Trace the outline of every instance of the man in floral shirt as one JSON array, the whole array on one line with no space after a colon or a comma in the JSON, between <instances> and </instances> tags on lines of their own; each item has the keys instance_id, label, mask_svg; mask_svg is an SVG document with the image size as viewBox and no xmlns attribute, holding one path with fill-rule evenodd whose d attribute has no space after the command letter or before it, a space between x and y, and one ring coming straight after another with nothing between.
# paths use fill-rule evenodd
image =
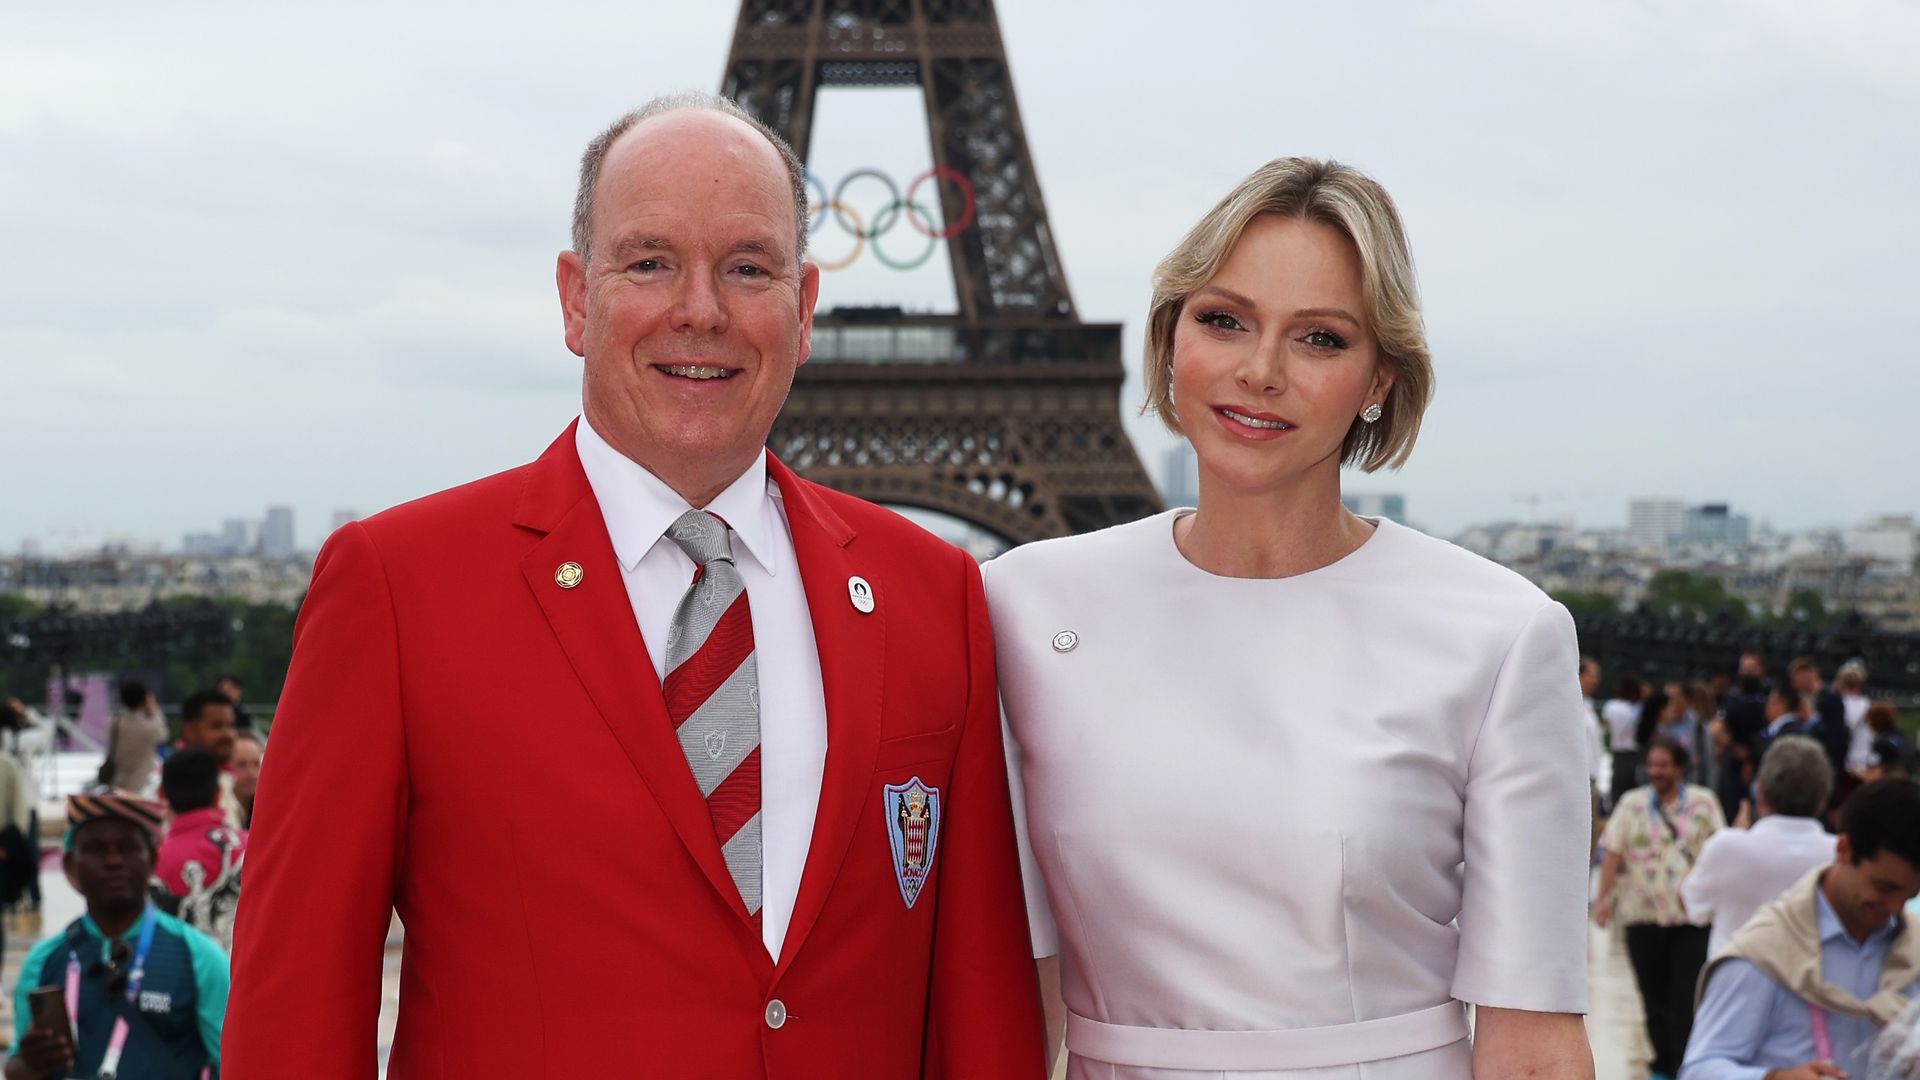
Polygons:
<instances>
[{"instance_id":1,"label":"man in floral shirt","mask_svg":"<svg viewBox=\"0 0 1920 1080\"><path fill-rule=\"evenodd\" d=\"M1669 1080L1678 1073L1691 1030L1695 984L1708 952L1709 928L1688 915L1680 889L1708 837L1726 825L1718 799L1709 789L1682 782L1691 760L1687 750L1671 739L1661 735L1650 742L1643 763L1649 783L1621 795L1600 842L1605 852L1593 915L1601 927L1616 919L1623 925L1628 954L1645 1004L1647 1029L1654 1051L1652 1080Z\"/></svg>"}]
</instances>

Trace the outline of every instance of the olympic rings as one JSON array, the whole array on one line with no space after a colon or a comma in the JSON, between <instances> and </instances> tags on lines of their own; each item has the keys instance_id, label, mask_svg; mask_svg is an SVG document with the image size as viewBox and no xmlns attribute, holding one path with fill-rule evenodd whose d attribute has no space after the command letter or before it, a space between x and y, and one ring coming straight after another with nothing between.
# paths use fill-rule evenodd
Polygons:
<instances>
[{"instance_id":1,"label":"olympic rings","mask_svg":"<svg viewBox=\"0 0 1920 1080\"><path fill-rule=\"evenodd\" d=\"M875 257L888 267L904 271L918 267L929 259L941 240L957 236L975 220L977 209L975 190L969 180L957 170L939 165L916 176L903 193L893 177L871 166L848 172L830 192L822 180L808 169L802 179L809 190L808 233L817 234L830 216L854 241L853 251L842 259L818 264L823 271L840 270L854 263L870 243ZM916 192L928 181L949 181L958 191L962 208L955 221L936 229L934 214L925 203L915 200ZM887 256L878 245L879 236L889 232L903 215L911 227L929 240L927 248L915 258L901 260ZM854 209L847 198L848 186L861 179L876 180L886 188L887 198L868 224Z\"/></svg>"},{"instance_id":2,"label":"olympic rings","mask_svg":"<svg viewBox=\"0 0 1920 1080\"><path fill-rule=\"evenodd\" d=\"M939 238L931 229L915 225L927 238L927 245L919 255L912 259L898 262L888 257L879 244L879 236L887 232L904 209L911 223L914 211L918 211L919 215L931 221L929 210L919 204L898 200L882 210L868 231L867 236L872 245L873 254L885 265L897 271L906 271L914 269L926 262L938 247Z\"/></svg>"},{"instance_id":3,"label":"olympic rings","mask_svg":"<svg viewBox=\"0 0 1920 1080\"><path fill-rule=\"evenodd\" d=\"M858 222L858 217L851 209L836 201L831 201L823 208L820 217L824 219L826 210L831 209L854 217L856 224L851 231L855 242L852 252L843 259L835 262L816 261L822 271L832 272L844 269L858 259L866 244L865 227Z\"/></svg>"}]
</instances>

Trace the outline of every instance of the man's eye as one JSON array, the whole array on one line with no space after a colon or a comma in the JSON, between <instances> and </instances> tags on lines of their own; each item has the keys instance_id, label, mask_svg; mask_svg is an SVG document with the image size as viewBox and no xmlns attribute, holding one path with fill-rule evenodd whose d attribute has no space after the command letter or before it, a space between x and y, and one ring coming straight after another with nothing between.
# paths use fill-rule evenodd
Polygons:
<instances>
[{"instance_id":1,"label":"man's eye","mask_svg":"<svg viewBox=\"0 0 1920 1080\"><path fill-rule=\"evenodd\" d=\"M1200 323L1212 326L1219 329L1230 330L1242 329L1241 324L1231 315L1222 311L1209 311L1198 314L1196 318Z\"/></svg>"},{"instance_id":2,"label":"man's eye","mask_svg":"<svg viewBox=\"0 0 1920 1080\"><path fill-rule=\"evenodd\" d=\"M651 272L660 268L659 260L651 258L636 261L629 266L629 271L647 272Z\"/></svg>"},{"instance_id":3,"label":"man's eye","mask_svg":"<svg viewBox=\"0 0 1920 1080\"><path fill-rule=\"evenodd\" d=\"M744 276L753 277L765 276L765 270L757 265L751 264L741 264L736 267L735 272Z\"/></svg>"},{"instance_id":4,"label":"man's eye","mask_svg":"<svg viewBox=\"0 0 1920 1080\"><path fill-rule=\"evenodd\" d=\"M1347 342L1339 335L1325 329L1316 329L1308 333L1305 339L1308 344L1317 348L1328 349L1340 349L1346 347Z\"/></svg>"}]
</instances>

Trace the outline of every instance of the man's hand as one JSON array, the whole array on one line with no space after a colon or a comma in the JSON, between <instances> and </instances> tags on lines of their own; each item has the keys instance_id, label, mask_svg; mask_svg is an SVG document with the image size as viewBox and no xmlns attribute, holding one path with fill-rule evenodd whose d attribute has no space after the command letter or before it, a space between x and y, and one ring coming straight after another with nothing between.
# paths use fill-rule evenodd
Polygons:
<instances>
[{"instance_id":1,"label":"man's hand","mask_svg":"<svg viewBox=\"0 0 1920 1080\"><path fill-rule=\"evenodd\" d=\"M1739 804L1739 808L1731 825L1733 828L1744 829L1750 828L1753 822L1753 808L1750 800L1742 799Z\"/></svg>"},{"instance_id":2,"label":"man's hand","mask_svg":"<svg viewBox=\"0 0 1920 1080\"><path fill-rule=\"evenodd\" d=\"M75 1056L67 1033L49 1030L36 1024L28 1028L16 1050L15 1063L24 1063L33 1077L43 1077L61 1070L73 1062ZM6 1074L10 1077L18 1075L18 1069L9 1066Z\"/></svg>"},{"instance_id":3,"label":"man's hand","mask_svg":"<svg viewBox=\"0 0 1920 1080\"><path fill-rule=\"evenodd\" d=\"M1835 1064L1825 1061L1813 1061L1787 1069L1770 1070L1764 1075L1764 1080L1822 1080L1822 1078L1834 1078L1845 1080L1847 1073Z\"/></svg>"},{"instance_id":4,"label":"man's hand","mask_svg":"<svg viewBox=\"0 0 1920 1080\"><path fill-rule=\"evenodd\" d=\"M1604 929L1610 920L1612 912L1612 907L1610 897L1600 897L1594 902L1592 910L1592 918L1595 925Z\"/></svg>"}]
</instances>

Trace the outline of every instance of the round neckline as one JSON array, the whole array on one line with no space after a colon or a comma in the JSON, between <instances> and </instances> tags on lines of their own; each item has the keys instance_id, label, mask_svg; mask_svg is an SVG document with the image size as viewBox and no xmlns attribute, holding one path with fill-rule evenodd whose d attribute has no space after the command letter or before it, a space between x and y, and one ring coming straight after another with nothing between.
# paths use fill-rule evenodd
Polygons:
<instances>
[{"instance_id":1,"label":"round neckline","mask_svg":"<svg viewBox=\"0 0 1920 1080\"><path fill-rule=\"evenodd\" d=\"M1197 513L1197 508L1182 507L1167 511L1165 526L1159 533L1167 551L1182 570L1203 579L1220 582L1237 583L1283 583L1298 582L1335 571L1355 562L1377 544L1381 536L1392 524L1387 518L1356 515L1374 526L1373 530L1360 545L1334 561L1296 574L1274 577L1251 577L1217 574L1196 565L1179 549L1175 535L1175 527L1181 518Z\"/></svg>"}]
</instances>

